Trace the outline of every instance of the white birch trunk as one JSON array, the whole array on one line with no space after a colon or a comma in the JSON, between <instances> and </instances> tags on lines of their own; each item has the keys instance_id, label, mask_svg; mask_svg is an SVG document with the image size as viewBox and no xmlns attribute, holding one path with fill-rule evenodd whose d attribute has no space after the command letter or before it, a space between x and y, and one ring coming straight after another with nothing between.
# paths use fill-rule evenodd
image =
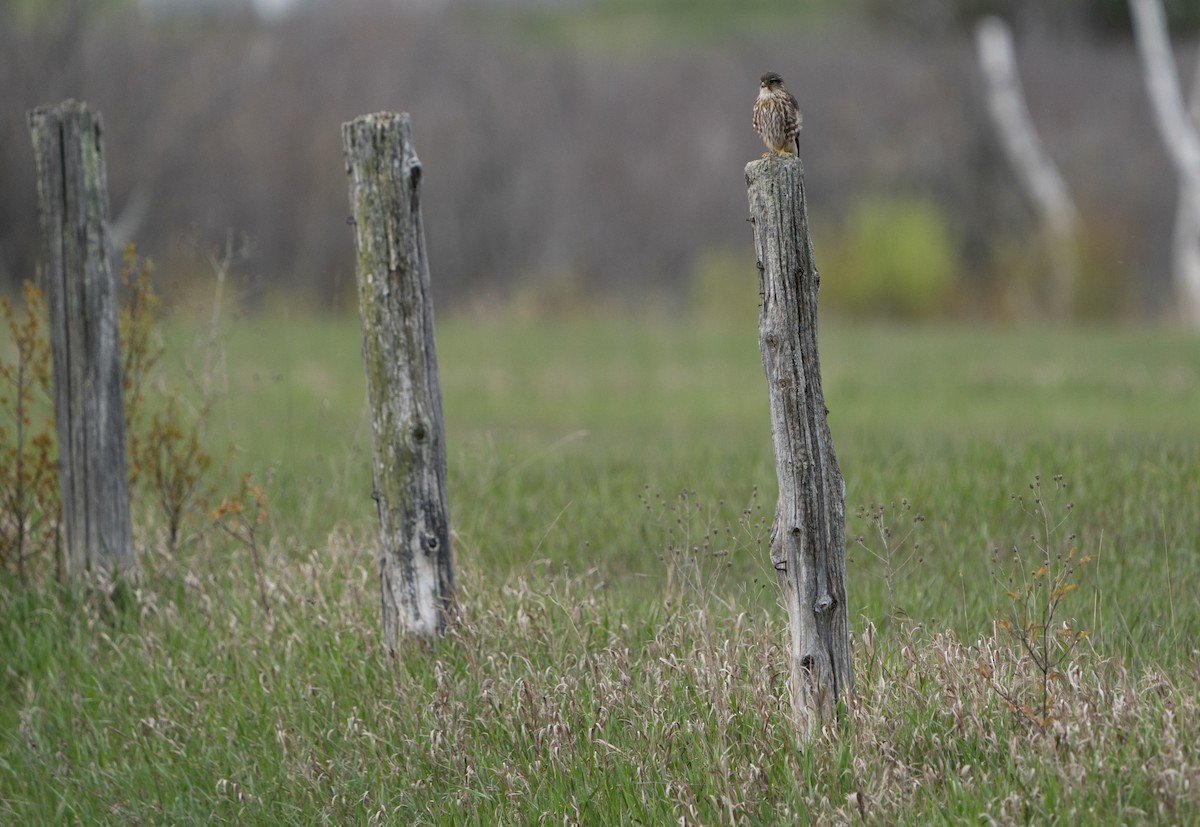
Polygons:
<instances>
[{"instance_id":1,"label":"white birch trunk","mask_svg":"<svg viewBox=\"0 0 1200 827\"><path fill-rule=\"evenodd\" d=\"M1006 156L1024 190L1039 214L1051 264L1052 281L1049 292L1049 312L1056 318L1064 318L1068 312L1079 274L1077 243L1078 213L1065 182L1040 140L1027 107L1019 78L1011 31L1005 21L989 15L981 19L976 29L976 44L981 70L987 86L988 109Z\"/></svg>"},{"instance_id":2,"label":"white birch trunk","mask_svg":"<svg viewBox=\"0 0 1200 827\"><path fill-rule=\"evenodd\" d=\"M1200 253L1195 246L1200 222L1200 142L1194 122L1185 105L1169 40L1164 11L1159 0L1130 0L1134 31L1157 126L1179 176L1181 190L1173 246L1173 276L1182 314L1191 327L1200 327Z\"/></svg>"}]
</instances>

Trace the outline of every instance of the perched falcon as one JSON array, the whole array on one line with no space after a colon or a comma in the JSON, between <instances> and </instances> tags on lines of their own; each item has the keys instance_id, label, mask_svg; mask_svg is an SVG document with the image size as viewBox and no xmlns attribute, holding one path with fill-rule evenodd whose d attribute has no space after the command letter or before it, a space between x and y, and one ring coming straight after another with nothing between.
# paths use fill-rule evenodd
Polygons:
<instances>
[{"instance_id":1,"label":"perched falcon","mask_svg":"<svg viewBox=\"0 0 1200 827\"><path fill-rule=\"evenodd\" d=\"M770 71L760 78L760 89L753 108L753 126L772 154L789 154L798 155L798 134L802 124L802 118L796 98L785 88L783 80L779 74Z\"/></svg>"}]
</instances>

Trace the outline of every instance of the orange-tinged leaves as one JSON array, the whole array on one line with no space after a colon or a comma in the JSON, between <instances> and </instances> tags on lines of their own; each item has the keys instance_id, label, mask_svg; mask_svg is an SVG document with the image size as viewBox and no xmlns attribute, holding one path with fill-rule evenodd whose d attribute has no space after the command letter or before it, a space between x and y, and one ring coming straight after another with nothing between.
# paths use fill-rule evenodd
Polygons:
<instances>
[{"instance_id":1,"label":"orange-tinged leaves","mask_svg":"<svg viewBox=\"0 0 1200 827\"><path fill-rule=\"evenodd\" d=\"M20 316L7 298L0 298L0 312L12 344L11 361L0 361L0 417L6 424L0 427L0 505L5 519L0 519L0 566L12 564L21 575L25 575L27 563L53 547L60 518L57 464L50 454L54 424L46 378L50 371L50 351L45 332L45 308L39 289L29 281L23 285L24 311Z\"/></svg>"}]
</instances>

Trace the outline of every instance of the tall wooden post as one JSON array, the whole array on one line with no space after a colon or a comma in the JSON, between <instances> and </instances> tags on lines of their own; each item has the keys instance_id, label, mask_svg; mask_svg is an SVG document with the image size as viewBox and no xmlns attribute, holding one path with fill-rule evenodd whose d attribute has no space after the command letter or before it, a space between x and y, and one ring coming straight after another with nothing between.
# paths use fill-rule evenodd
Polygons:
<instances>
[{"instance_id":1,"label":"tall wooden post","mask_svg":"<svg viewBox=\"0 0 1200 827\"><path fill-rule=\"evenodd\" d=\"M822 392L817 342L817 301L819 276L815 267L807 221L802 164L798 158L772 158L747 164L746 174L761 293L760 346L768 388L779 493L769 553L779 577L790 624L793 711L804 734L818 733L822 724L836 718L840 704L854 692L845 583L845 486L836 460Z\"/></svg>"},{"instance_id":2,"label":"tall wooden post","mask_svg":"<svg viewBox=\"0 0 1200 827\"><path fill-rule=\"evenodd\" d=\"M380 525L380 567L385 647L394 654L401 634L434 635L443 633L454 608L455 584L446 488L446 457L429 272L420 205L421 166L413 146L409 114L377 113L343 124L342 134L357 252L357 279L369 400L372 409L375 489Z\"/></svg>"},{"instance_id":3,"label":"tall wooden post","mask_svg":"<svg viewBox=\"0 0 1200 827\"><path fill-rule=\"evenodd\" d=\"M133 555L124 428L123 392L118 344L117 299L107 236L108 202L101 118L83 103L68 101L31 110L28 117L35 157L44 259L41 282L49 310L55 382L55 408L60 464L67 571L104 570L114 574L133 566Z\"/></svg>"}]
</instances>

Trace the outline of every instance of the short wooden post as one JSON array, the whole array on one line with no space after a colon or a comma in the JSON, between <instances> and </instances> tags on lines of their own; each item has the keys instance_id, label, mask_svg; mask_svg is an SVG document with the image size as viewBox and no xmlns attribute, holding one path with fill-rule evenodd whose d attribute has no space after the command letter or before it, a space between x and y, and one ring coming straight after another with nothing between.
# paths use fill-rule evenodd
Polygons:
<instances>
[{"instance_id":1,"label":"short wooden post","mask_svg":"<svg viewBox=\"0 0 1200 827\"><path fill-rule=\"evenodd\" d=\"M421 166L413 146L409 114L377 113L343 124L342 134L357 252L357 280L369 401L372 409L375 489L380 525L380 567L385 647L394 655L401 634L436 635L444 631L454 609L455 583L446 488L446 455L429 274L420 203Z\"/></svg>"},{"instance_id":2,"label":"short wooden post","mask_svg":"<svg viewBox=\"0 0 1200 827\"><path fill-rule=\"evenodd\" d=\"M107 236L108 205L101 118L83 103L69 101L32 110L27 116L35 155L44 261L40 282L49 307L67 571L102 570L114 575L133 566L133 553L125 443L122 381L118 343L117 299Z\"/></svg>"},{"instance_id":3,"label":"short wooden post","mask_svg":"<svg viewBox=\"0 0 1200 827\"><path fill-rule=\"evenodd\" d=\"M761 293L760 346L767 381L779 488L779 497L772 532L770 555L779 577L790 624L793 709L801 731L811 736L839 715L839 706L854 692L845 583L845 486L835 457L822 391L817 342L817 300L819 276L815 267L807 221L802 164L798 158L771 158L747 164L746 174Z\"/></svg>"}]
</instances>

